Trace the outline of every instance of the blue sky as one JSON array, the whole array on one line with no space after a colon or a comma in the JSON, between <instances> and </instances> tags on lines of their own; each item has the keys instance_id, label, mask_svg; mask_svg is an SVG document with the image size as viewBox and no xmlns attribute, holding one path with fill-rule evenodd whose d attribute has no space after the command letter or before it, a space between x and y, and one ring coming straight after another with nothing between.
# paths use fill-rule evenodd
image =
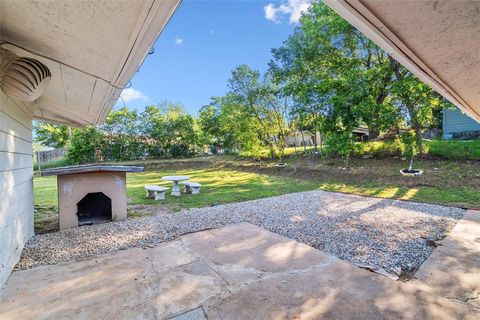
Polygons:
<instances>
[{"instance_id":1,"label":"blue sky","mask_svg":"<svg viewBox=\"0 0 480 320\"><path fill-rule=\"evenodd\" d=\"M271 57L271 49L280 46L296 26L300 14L308 5L306 0L260 1L202 1L184 0L156 42L154 54L149 55L131 82L131 87L122 93L126 105L135 109L142 110L145 105L155 104L165 99L183 104L187 111L195 115L202 106L209 103L210 97L224 95L227 90L227 82L231 72L237 65L246 64L264 72ZM115 107L120 107L124 104L119 99Z\"/></svg>"}]
</instances>

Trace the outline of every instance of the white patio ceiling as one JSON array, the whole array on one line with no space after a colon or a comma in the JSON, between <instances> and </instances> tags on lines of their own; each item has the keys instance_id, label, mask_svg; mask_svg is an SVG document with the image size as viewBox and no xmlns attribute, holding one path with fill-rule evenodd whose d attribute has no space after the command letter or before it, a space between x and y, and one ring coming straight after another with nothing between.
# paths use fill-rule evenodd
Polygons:
<instances>
[{"instance_id":1,"label":"white patio ceiling","mask_svg":"<svg viewBox=\"0 0 480 320\"><path fill-rule=\"evenodd\" d=\"M34 118L77 126L100 123L117 100L122 90L129 82L143 61L149 50L175 10L180 0L113 0L99 1L89 0L67 1L23 0L1 0L0 5L0 45L20 56L33 57L48 66L52 74L52 79L44 94L33 103Z\"/></svg>"},{"instance_id":2,"label":"white patio ceiling","mask_svg":"<svg viewBox=\"0 0 480 320\"><path fill-rule=\"evenodd\" d=\"M480 1L448 0L429 1L419 0L324 0L324 2L390 54L421 79L471 117L480 122Z\"/></svg>"}]
</instances>

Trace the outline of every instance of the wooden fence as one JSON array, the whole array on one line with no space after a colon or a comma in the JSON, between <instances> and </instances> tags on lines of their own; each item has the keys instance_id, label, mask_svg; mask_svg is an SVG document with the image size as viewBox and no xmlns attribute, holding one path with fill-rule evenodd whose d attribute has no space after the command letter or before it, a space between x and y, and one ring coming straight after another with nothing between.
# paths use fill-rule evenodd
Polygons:
<instances>
[{"instance_id":1,"label":"wooden fence","mask_svg":"<svg viewBox=\"0 0 480 320\"><path fill-rule=\"evenodd\" d=\"M59 148L61 149L55 149L43 151L39 151L35 152L38 168L39 172L41 170L42 163L45 163L59 159L63 157L64 157L66 152L64 148Z\"/></svg>"}]
</instances>

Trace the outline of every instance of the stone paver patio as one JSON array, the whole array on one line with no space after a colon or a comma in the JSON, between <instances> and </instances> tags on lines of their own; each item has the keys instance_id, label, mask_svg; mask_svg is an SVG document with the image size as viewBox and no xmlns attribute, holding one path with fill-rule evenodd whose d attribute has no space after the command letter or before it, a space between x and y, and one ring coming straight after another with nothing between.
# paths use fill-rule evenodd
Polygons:
<instances>
[{"instance_id":1,"label":"stone paver patio","mask_svg":"<svg viewBox=\"0 0 480 320\"><path fill-rule=\"evenodd\" d=\"M13 273L0 298L0 318L5 319L262 319L456 319L479 319L478 309L467 301L446 296L442 289L442 280L434 280L427 272L419 279L404 283L364 270L321 251L250 224L244 223L185 235L174 241L162 243L153 249L134 248L96 256L77 262L39 267ZM470 275L465 283L476 286L479 282L469 282L479 271L478 232L480 225L477 212L465 216L458 230L451 231L454 239L457 232L470 233L468 247L474 246L467 260L457 260L458 263L466 263L460 271L469 270ZM435 274L440 274L442 266L436 265L430 269ZM464 282L454 282L453 287L464 287ZM453 269L450 276L461 276Z\"/></svg>"}]
</instances>

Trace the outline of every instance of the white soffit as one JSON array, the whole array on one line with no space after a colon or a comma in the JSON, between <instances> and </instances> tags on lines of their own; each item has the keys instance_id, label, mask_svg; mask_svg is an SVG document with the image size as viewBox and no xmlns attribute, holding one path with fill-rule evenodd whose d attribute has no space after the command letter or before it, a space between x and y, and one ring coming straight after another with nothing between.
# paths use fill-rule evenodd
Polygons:
<instances>
[{"instance_id":1,"label":"white soffit","mask_svg":"<svg viewBox=\"0 0 480 320\"><path fill-rule=\"evenodd\" d=\"M480 1L448 0L431 1L413 0L324 0L324 2L417 76L475 120L480 122Z\"/></svg>"},{"instance_id":2,"label":"white soffit","mask_svg":"<svg viewBox=\"0 0 480 320\"><path fill-rule=\"evenodd\" d=\"M122 90L128 83L140 66L149 50L179 4L180 0L109 0L103 1L89 0L67 1L23 0L0 0L0 45L20 56L27 56L39 60L49 68L52 74L52 79L44 94L33 103L34 118L76 126L80 126L99 123L103 120L118 99Z\"/></svg>"}]
</instances>

